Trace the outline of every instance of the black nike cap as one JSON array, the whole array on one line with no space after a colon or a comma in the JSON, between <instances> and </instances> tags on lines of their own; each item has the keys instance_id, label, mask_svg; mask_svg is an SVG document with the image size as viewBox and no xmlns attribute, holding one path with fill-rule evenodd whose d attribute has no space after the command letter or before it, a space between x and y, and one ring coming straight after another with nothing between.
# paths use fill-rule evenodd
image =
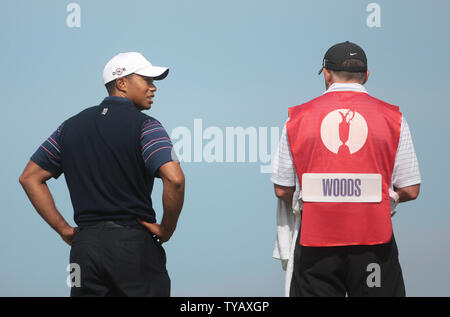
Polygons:
<instances>
[{"instance_id":1,"label":"black nike cap","mask_svg":"<svg viewBox=\"0 0 450 317\"><path fill-rule=\"evenodd\" d=\"M322 72L323 68L337 71L356 72L363 72L367 71L367 59L365 53L361 47L354 43L348 41L336 44L329 48L325 55L323 60L322 67L319 72L319 76ZM355 66L343 65L345 61L349 60L354 59L360 60L363 64L363 66Z\"/></svg>"}]
</instances>

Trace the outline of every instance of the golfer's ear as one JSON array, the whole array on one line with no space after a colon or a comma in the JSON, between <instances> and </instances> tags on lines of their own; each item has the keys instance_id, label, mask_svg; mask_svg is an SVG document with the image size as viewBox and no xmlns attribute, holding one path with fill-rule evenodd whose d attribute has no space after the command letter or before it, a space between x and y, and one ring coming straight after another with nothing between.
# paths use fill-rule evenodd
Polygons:
<instances>
[{"instance_id":1,"label":"golfer's ear","mask_svg":"<svg viewBox=\"0 0 450 317\"><path fill-rule=\"evenodd\" d=\"M122 77L115 80L115 86L118 91L127 92L127 86L128 82L127 78L123 77Z\"/></svg>"}]
</instances>

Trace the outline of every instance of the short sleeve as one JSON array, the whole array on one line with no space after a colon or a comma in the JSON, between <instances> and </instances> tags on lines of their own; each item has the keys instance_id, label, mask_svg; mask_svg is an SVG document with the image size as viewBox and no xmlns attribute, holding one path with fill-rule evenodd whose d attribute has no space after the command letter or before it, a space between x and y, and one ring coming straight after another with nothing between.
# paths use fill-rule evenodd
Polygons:
<instances>
[{"instance_id":1,"label":"short sleeve","mask_svg":"<svg viewBox=\"0 0 450 317\"><path fill-rule=\"evenodd\" d=\"M53 177L56 179L63 173L61 165L61 136L63 127L65 122L63 122L51 135L47 140L43 142L30 159L32 161L42 168L52 173Z\"/></svg>"},{"instance_id":2,"label":"short sleeve","mask_svg":"<svg viewBox=\"0 0 450 317\"><path fill-rule=\"evenodd\" d=\"M414 185L421 183L421 174L420 174L418 162L411 135L409 127L405 119L402 116L402 122L400 138L393 171L392 180L392 185L397 188L401 188Z\"/></svg>"},{"instance_id":3,"label":"short sleeve","mask_svg":"<svg viewBox=\"0 0 450 317\"><path fill-rule=\"evenodd\" d=\"M142 157L148 172L155 177L158 169L164 164L171 161L178 161L177 157L173 149L173 146L168 134L159 121L153 118L151 118L143 122L141 133L141 137Z\"/></svg>"},{"instance_id":4,"label":"short sleeve","mask_svg":"<svg viewBox=\"0 0 450 317\"><path fill-rule=\"evenodd\" d=\"M279 142L278 148L273 160L272 167L271 181L275 184L282 186L296 186L296 173L291 153L287 136L286 124L283 129L281 138Z\"/></svg>"}]
</instances>

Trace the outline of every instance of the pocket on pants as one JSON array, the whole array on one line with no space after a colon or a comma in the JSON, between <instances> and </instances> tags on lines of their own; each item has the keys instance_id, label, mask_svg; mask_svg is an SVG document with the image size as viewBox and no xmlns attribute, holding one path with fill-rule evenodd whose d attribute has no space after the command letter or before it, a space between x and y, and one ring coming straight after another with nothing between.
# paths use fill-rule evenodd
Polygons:
<instances>
[{"instance_id":1,"label":"pocket on pants","mask_svg":"<svg viewBox=\"0 0 450 317\"><path fill-rule=\"evenodd\" d=\"M160 250L162 255L163 261L164 266L166 266L167 259L166 257L166 253L164 248L159 241L156 240L156 238L152 238L154 239L156 244Z\"/></svg>"},{"instance_id":2,"label":"pocket on pants","mask_svg":"<svg viewBox=\"0 0 450 317\"><path fill-rule=\"evenodd\" d=\"M72 247L75 243L76 244L80 241L80 237L81 239L84 233L84 230L78 226L77 231L74 236L72 240ZM82 232L83 230L83 234Z\"/></svg>"},{"instance_id":3,"label":"pocket on pants","mask_svg":"<svg viewBox=\"0 0 450 317\"><path fill-rule=\"evenodd\" d=\"M153 261L158 260L160 264L160 271L163 272L167 272L166 268L166 264L167 260L166 257L166 253L164 249L160 243L158 242L157 237L150 233L148 236L148 243L146 244L147 248L146 249L148 253L148 254L152 259Z\"/></svg>"}]
</instances>

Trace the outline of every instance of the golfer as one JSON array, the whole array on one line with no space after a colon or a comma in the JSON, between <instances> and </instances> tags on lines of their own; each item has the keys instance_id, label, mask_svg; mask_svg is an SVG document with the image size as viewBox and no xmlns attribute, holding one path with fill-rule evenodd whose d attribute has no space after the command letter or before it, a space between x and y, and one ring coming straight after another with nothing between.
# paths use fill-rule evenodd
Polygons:
<instances>
[{"instance_id":1,"label":"golfer","mask_svg":"<svg viewBox=\"0 0 450 317\"><path fill-rule=\"evenodd\" d=\"M129 52L116 55L106 64L103 74L104 83L109 94L99 105L88 108L63 122L58 128L35 152L20 177L20 182L34 207L46 222L71 246L70 263L80 267L80 280L71 289L71 296L170 296L170 280L166 267L166 254L161 244L169 240L174 232L184 201L184 176L167 133L159 121L141 112L151 108L156 89L154 81L165 79L169 68L153 66L141 53ZM74 210L74 218L77 228L71 227L57 210L46 182L52 177L57 179L62 173L65 177ZM160 224L156 223L155 211L152 206L151 194L155 178L161 178L163 185L163 216Z\"/></svg>"}]
</instances>

